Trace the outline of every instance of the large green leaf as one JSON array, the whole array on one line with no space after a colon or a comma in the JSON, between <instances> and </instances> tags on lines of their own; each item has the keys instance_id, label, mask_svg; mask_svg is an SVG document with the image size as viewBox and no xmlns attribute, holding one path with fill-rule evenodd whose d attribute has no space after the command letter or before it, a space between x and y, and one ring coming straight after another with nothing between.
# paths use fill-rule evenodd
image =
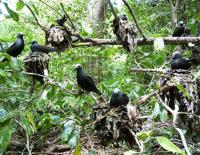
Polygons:
<instances>
[{"instance_id":1,"label":"large green leaf","mask_svg":"<svg viewBox=\"0 0 200 155\"><path fill-rule=\"evenodd\" d=\"M182 91L182 92L188 99L193 100L193 99L184 87L180 84L175 82L176 87L181 91Z\"/></svg>"},{"instance_id":2,"label":"large green leaf","mask_svg":"<svg viewBox=\"0 0 200 155\"><path fill-rule=\"evenodd\" d=\"M22 0L18 0L18 2L16 4L16 9L17 11L22 10L24 6L24 2Z\"/></svg>"},{"instance_id":3,"label":"large green leaf","mask_svg":"<svg viewBox=\"0 0 200 155\"><path fill-rule=\"evenodd\" d=\"M78 143L76 147L73 155L81 155L81 145L78 141Z\"/></svg>"},{"instance_id":4,"label":"large green leaf","mask_svg":"<svg viewBox=\"0 0 200 155\"><path fill-rule=\"evenodd\" d=\"M19 15L9 7L7 3L4 2L5 7L10 16L14 19L12 20L19 21Z\"/></svg>"},{"instance_id":5,"label":"large green leaf","mask_svg":"<svg viewBox=\"0 0 200 155\"><path fill-rule=\"evenodd\" d=\"M6 124L0 126L0 154L4 154L3 153L6 149L10 141L13 130L13 127L11 123L11 119L8 121L6 121Z\"/></svg>"},{"instance_id":6,"label":"large green leaf","mask_svg":"<svg viewBox=\"0 0 200 155\"><path fill-rule=\"evenodd\" d=\"M164 137L156 137L157 142L162 146L160 147L162 147L168 151L175 153L177 153L184 154L182 150L181 152L181 149L171 142L168 138Z\"/></svg>"}]
</instances>

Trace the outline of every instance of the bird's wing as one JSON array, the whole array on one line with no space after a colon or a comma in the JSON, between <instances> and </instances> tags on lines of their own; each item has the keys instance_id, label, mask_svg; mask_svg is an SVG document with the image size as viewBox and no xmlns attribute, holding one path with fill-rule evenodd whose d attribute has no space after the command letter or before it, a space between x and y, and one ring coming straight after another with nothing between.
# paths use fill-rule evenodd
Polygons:
<instances>
[{"instance_id":1,"label":"bird's wing","mask_svg":"<svg viewBox=\"0 0 200 155\"><path fill-rule=\"evenodd\" d=\"M94 83L94 80L88 75L86 75L87 79L91 82Z\"/></svg>"},{"instance_id":2,"label":"bird's wing","mask_svg":"<svg viewBox=\"0 0 200 155\"><path fill-rule=\"evenodd\" d=\"M7 51L8 54L9 52L10 51L14 50L15 47L16 49L16 43L14 42L15 43L11 43L8 48Z\"/></svg>"}]
</instances>

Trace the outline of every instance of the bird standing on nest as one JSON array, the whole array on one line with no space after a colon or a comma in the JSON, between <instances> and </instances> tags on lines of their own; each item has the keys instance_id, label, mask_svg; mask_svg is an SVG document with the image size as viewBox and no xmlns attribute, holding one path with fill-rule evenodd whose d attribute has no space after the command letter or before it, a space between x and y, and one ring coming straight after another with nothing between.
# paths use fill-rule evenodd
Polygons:
<instances>
[{"instance_id":1,"label":"bird standing on nest","mask_svg":"<svg viewBox=\"0 0 200 155\"><path fill-rule=\"evenodd\" d=\"M135 45L134 39L137 35L137 30L135 26L131 23L128 22L128 19L126 15L124 14L120 14L119 18L118 19L114 19L113 22L113 32L117 37L120 41L122 41L123 46L126 50L130 52L131 50L132 52L133 48Z\"/></svg>"},{"instance_id":2,"label":"bird standing on nest","mask_svg":"<svg viewBox=\"0 0 200 155\"><path fill-rule=\"evenodd\" d=\"M185 25L183 21L180 21L177 25L172 35L174 37L180 37L184 34L186 29Z\"/></svg>"},{"instance_id":3,"label":"bird standing on nest","mask_svg":"<svg viewBox=\"0 0 200 155\"><path fill-rule=\"evenodd\" d=\"M77 82L79 86L83 89L88 92L93 92L99 95L103 95L102 94L97 88L95 84L93 79L88 75L87 75L80 64L77 64L75 69L77 72Z\"/></svg>"},{"instance_id":4,"label":"bird standing on nest","mask_svg":"<svg viewBox=\"0 0 200 155\"><path fill-rule=\"evenodd\" d=\"M50 52L58 51L58 49L53 47L43 46L44 45L39 45L37 41L32 41L31 44L30 48L32 52L40 52L48 54Z\"/></svg>"},{"instance_id":5,"label":"bird standing on nest","mask_svg":"<svg viewBox=\"0 0 200 155\"><path fill-rule=\"evenodd\" d=\"M189 61L183 58L182 59L182 55L180 51L176 51L172 54L172 58L171 69L185 69L186 70L190 68L190 64Z\"/></svg>"},{"instance_id":6,"label":"bird standing on nest","mask_svg":"<svg viewBox=\"0 0 200 155\"><path fill-rule=\"evenodd\" d=\"M127 105L129 101L129 97L125 94L121 92L117 87L115 90L114 88L110 101L110 107L114 107L125 106Z\"/></svg>"}]
</instances>

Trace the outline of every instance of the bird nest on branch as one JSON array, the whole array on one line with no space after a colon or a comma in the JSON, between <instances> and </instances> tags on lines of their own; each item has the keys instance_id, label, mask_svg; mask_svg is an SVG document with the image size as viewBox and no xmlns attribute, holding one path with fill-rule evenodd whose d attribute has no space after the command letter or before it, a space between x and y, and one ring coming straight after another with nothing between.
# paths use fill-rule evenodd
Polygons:
<instances>
[{"instance_id":1,"label":"bird nest on branch","mask_svg":"<svg viewBox=\"0 0 200 155\"><path fill-rule=\"evenodd\" d=\"M40 74L38 75L31 75L33 79L33 80L37 80L38 81L43 85L45 80L43 76L48 76L48 69L49 65L50 55L45 53L39 52L31 52L24 60L25 65L26 69L27 72L35 74Z\"/></svg>"},{"instance_id":2,"label":"bird nest on branch","mask_svg":"<svg viewBox=\"0 0 200 155\"><path fill-rule=\"evenodd\" d=\"M52 45L52 46L57 48L61 50L65 50L66 49L72 45L72 40L71 35L72 37L71 31L66 28L66 27L57 26L53 26L49 28L47 32L47 43Z\"/></svg>"},{"instance_id":3,"label":"bird nest on branch","mask_svg":"<svg viewBox=\"0 0 200 155\"><path fill-rule=\"evenodd\" d=\"M93 107L93 112L91 116L91 120L92 119L95 132L94 133L98 138L102 146L108 146L112 144L118 147L120 142L126 142L129 148L133 148L133 147L137 146L135 138L135 133L141 130L141 121L136 119L130 121L130 117L126 114L128 114L127 109L123 105L116 108L110 108L110 106L97 106ZM135 109L135 113L136 117L139 115L139 111Z\"/></svg>"},{"instance_id":4,"label":"bird nest on branch","mask_svg":"<svg viewBox=\"0 0 200 155\"><path fill-rule=\"evenodd\" d=\"M195 131L200 130L200 118L198 117L200 114L200 99L199 101L200 95L200 81L198 80L193 80L194 78L190 71L181 71L176 70L178 71L172 71L164 74L161 78L159 83L161 87L167 85L171 84L169 83L174 83L175 86L170 88L169 90L161 93L160 94L164 102L168 104L170 108L174 109L178 108L178 112L183 112L183 114L180 113L178 116L177 122L176 122L180 127L188 129Z\"/></svg>"}]
</instances>

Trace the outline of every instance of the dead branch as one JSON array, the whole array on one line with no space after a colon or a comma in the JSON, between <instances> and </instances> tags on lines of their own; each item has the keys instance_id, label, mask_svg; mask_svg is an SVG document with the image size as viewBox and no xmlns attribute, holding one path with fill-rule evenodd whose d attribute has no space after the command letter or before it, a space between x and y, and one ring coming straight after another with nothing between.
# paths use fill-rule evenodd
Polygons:
<instances>
[{"instance_id":1,"label":"dead branch","mask_svg":"<svg viewBox=\"0 0 200 155\"><path fill-rule=\"evenodd\" d=\"M143 33L140 27L134 14L131 8L127 2L125 1L127 0L122 0L127 7L132 16L137 28L145 41L146 39L146 38Z\"/></svg>"},{"instance_id":2,"label":"dead branch","mask_svg":"<svg viewBox=\"0 0 200 155\"><path fill-rule=\"evenodd\" d=\"M170 71L170 69L158 69L160 68L153 69L139 68L133 68L129 71L134 72L149 72L162 73L160 74L165 73L166 73Z\"/></svg>"},{"instance_id":3,"label":"dead branch","mask_svg":"<svg viewBox=\"0 0 200 155\"><path fill-rule=\"evenodd\" d=\"M118 41L120 40L112 39L105 39L89 38L86 40L85 38L83 41L79 41L83 43L80 43L72 45L72 47L79 47L86 46L90 47L94 46L111 45L122 45L122 42ZM165 45L187 45L188 43L199 44L200 44L200 38L198 37L163 37L163 38ZM148 45L153 45L154 41L156 38L149 37L145 39L147 40L142 39L144 38L139 38L135 39L137 46Z\"/></svg>"},{"instance_id":4,"label":"dead branch","mask_svg":"<svg viewBox=\"0 0 200 155\"><path fill-rule=\"evenodd\" d=\"M161 92L163 92L167 91L171 88L175 86L173 83L170 84L162 87L157 90L156 90L151 93L147 95L142 96L135 102L137 105L137 106L142 104L148 100L152 97L155 96Z\"/></svg>"}]
</instances>

